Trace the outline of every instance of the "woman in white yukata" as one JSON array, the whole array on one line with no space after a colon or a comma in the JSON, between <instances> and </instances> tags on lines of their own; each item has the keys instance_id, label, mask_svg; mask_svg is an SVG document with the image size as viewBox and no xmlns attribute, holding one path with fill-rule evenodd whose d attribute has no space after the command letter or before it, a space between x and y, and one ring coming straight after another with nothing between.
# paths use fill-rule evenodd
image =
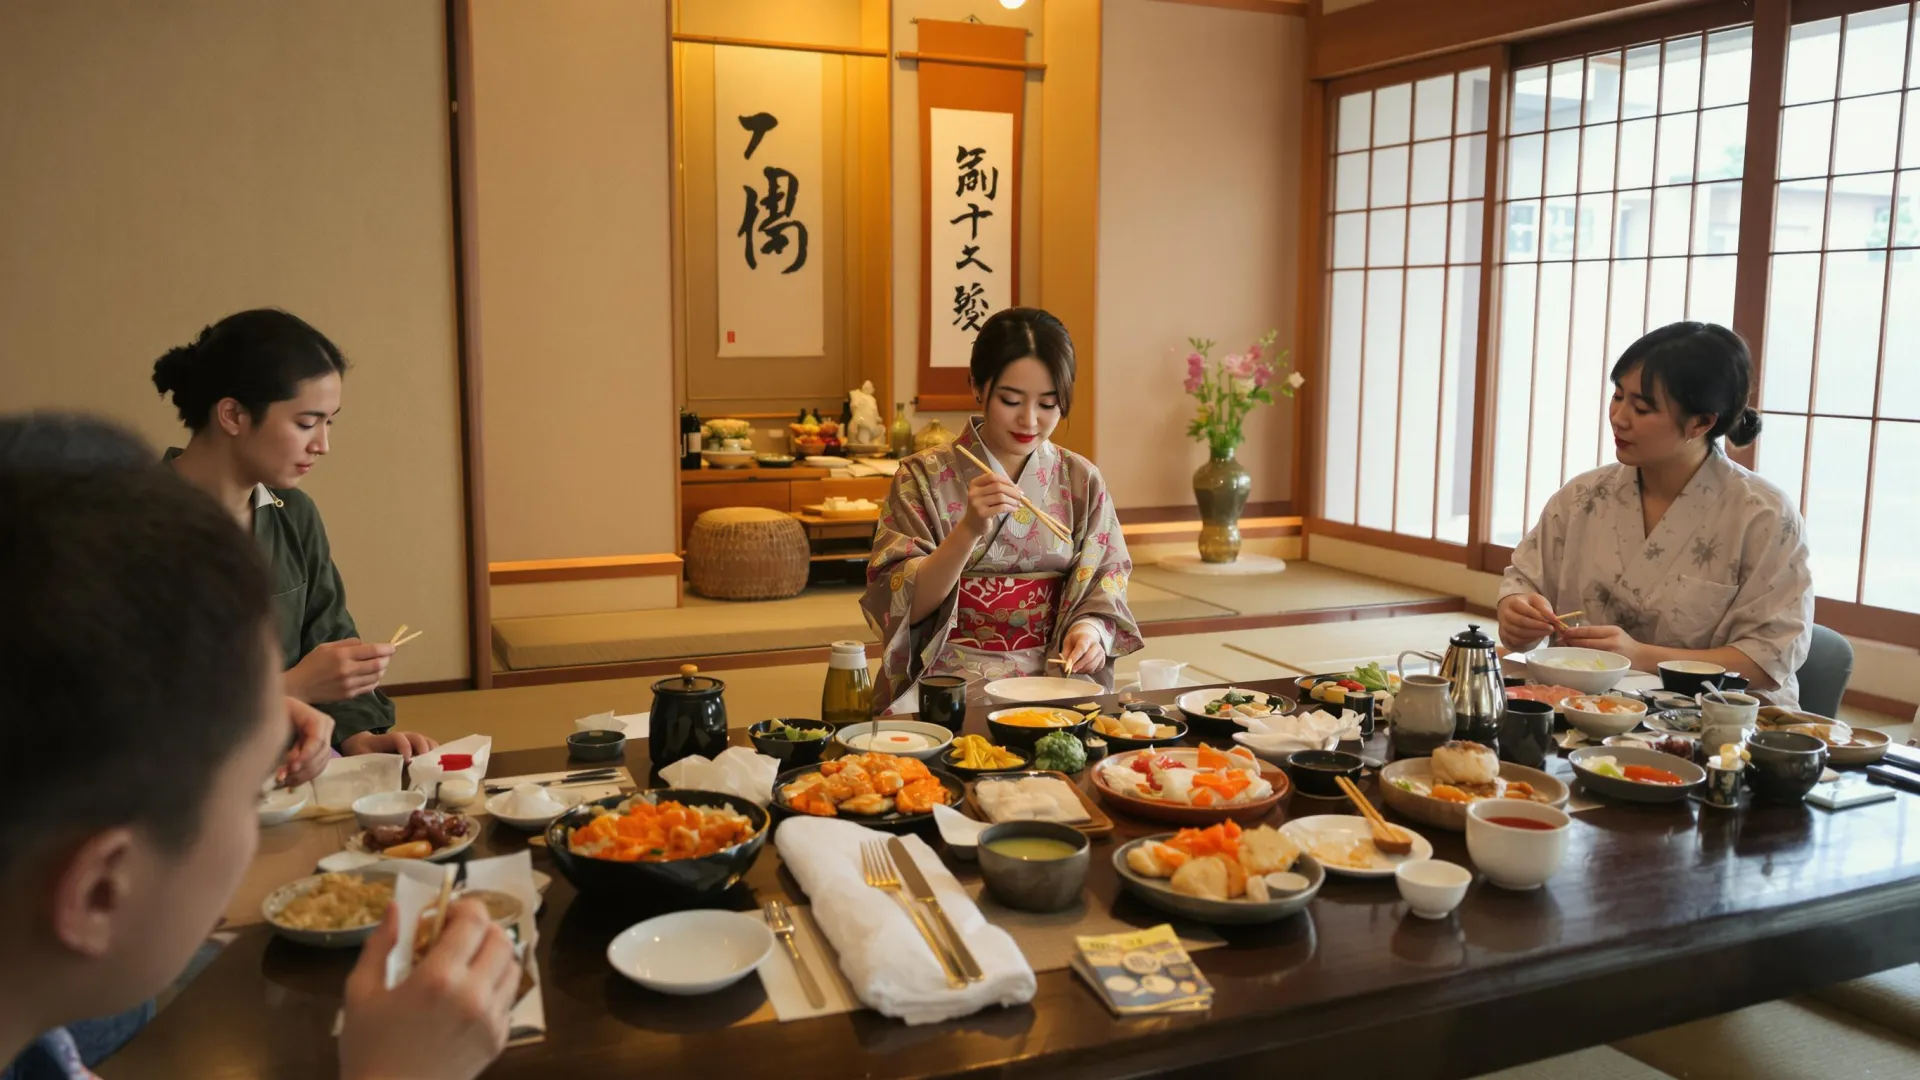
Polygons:
<instances>
[{"instance_id":1,"label":"woman in white yukata","mask_svg":"<svg viewBox=\"0 0 1920 1080\"><path fill-rule=\"evenodd\" d=\"M1760 416L1747 405L1752 366L1742 338L1718 325L1682 321L1648 333L1626 350L1612 370L1611 425L1618 462L1584 473L1551 496L1540 521L1515 550L1502 584L1498 610L1501 638L1510 649L1528 650L1556 631L1564 644L1619 653L1644 672L1669 659L1705 661L1749 677L1753 688L1782 704L1798 704L1795 673L1809 652L1814 601L1803 523L1794 503L1777 487L1724 456L1720 439L1745 447L1760 433ZM1586 625L1562 626L1555 614L1584 610Z\"/></svg>"},{"instance_id":2,"label":"woman in white yukata","mask_svg":"<svg viewBox=\"0 0 1920 1080\"><path fill-rule=\"evenodd\" d=\"M1075 363L1070 338L1058 318L1035 308L1009 308L989 317L973 343L969 377L983 413L956 440L993 469L984 472L952 446L927 450L902 462L879 521L862 608L884 646L874 699L881 712L926 674L960 675L975 681L969 696L978 700L984 680L1047 674L1049 657L1060 657L1069 671L1093 675L1111 689L1113 658L1136 651L1144 644L1124 597L1131 564L1110 497L1097 468L1088 459L1050 443L1050 435L1071 407ZM1061 540L1019 502L1021 493L1066 526L1073 541Z\"/></svg>"}]
</instances>

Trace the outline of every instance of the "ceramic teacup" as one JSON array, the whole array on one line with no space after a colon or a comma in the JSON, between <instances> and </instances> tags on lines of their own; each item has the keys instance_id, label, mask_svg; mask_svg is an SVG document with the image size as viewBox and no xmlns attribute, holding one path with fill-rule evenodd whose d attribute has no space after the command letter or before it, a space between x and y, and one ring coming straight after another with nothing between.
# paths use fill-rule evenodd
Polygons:
<instances>
[{"instance_id":1,"label":"ceramic teacup","mask_svg":"<svg viewBox=\"0 0 1920 1080\"><path fill-rule=\"evenodd\" d=\"M1532 800L1497 798L1473 802L1466 811L1466 842L1471 859L1493 885L1512 890L1531 890L1544 884L1560 867L1568 846L1571 819L1564 811Z\"/></svg>"},{"instance_id":2,"label":"ceramic teacup","mask_svg":"<svg viewBox=\"0 0 1920 1080\"><path fill-rule=\"evenodd\" d=\"M1743 743L1753 730L1761 704L1759 699L1747 694L1735 692L1708 692L1697 695L1696 700L1701 710L1701 735L1702 745L1708 753L1716 753L1722 745Z\"/></svg>"}]
</instances>

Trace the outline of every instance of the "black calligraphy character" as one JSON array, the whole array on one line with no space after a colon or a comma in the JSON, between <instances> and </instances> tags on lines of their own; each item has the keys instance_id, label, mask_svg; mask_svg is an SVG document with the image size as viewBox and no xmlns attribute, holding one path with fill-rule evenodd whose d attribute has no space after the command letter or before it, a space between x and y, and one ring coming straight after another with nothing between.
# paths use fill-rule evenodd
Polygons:
<instances>
[{"instance_id":1,"label":"black calligraphy character","mask_svg":"<svg viewBox=\"0 0 1920 1080\"><path fill-rule=\"evenodd\" d=\"M749 159L760 144L766 134L778 125L778 120L771 113L762 112L737 118L743 128L751 133L751 137L743 155L744 159Z\"/></svg>"},{"instance_id":2,"label":"black calligraphy character","mask_svg":"<svg viewBox=\"0 0 1920 1080\"><path fill-rule=\"evenodd\" d=\"M991 267L977 259L977 253L980 249L980 245L962 245L962 258L955 263L955 269L963 269L970 265L979 267L985 274L994 272Z\"/></svg>"},{"instance_id":3,"label":"black calligraphy character","mask_svg":"<svg viewBox=\"0 0 1920 1080\"><path fill-rule=\"evenodd\" d=\"M966 204L970 209L950 220L950 224L956 224L967 220L970 224L970 239L977 240L979 219L994 215L991 210L982 210L979 205L971 202Z\"/></svg>"},{"instance_id":4,"label":"black calligraphy character","mask_svg":"<svg viewBox=\"0 0 1920 1080\"><path fill-rule=\"evenodd\" d=\"M766 216L758 222L757 231L766 238L758 250L760 254L778 255L784 253L790 241L788 233L794 233L797 249L794 260L782 273L794 273L805 265L808 253L808 231L803 223L791 217L799 187L797 178L789 171L771 166L762 169L767 182L767 193L760 197L751 186L743 185L745 207L742 224L735 235L745 237L745 258L750 269L757 269L755 246L756 220L762 210Z\"/></svg>"},{"instance_id":5,"label":"black calligraphy character","mask_svg":"<svg viewBox=\"0 0 1920 1080\"><path fill-rule=\"evenodd\" d=\"M983 288L977 281L970 286L956 285L952 324L964 330L979 331L982 327L982 321L989 312Z\"/></svg>"},{"instance_id":6,"label":"black calligraphy character","mask_svg":"<svg viewBox=\"0 0 1920 1080\"><path fill-rule=\"evenodd\" d=\"M970 149L962 145L957 148L956 162L960 169L955 192L957 198L970 190L979 191L989 200L995 200L997 196L998 167L982 170L980 166L986 152L984 148Z\"/></svg>"}]
</instances>

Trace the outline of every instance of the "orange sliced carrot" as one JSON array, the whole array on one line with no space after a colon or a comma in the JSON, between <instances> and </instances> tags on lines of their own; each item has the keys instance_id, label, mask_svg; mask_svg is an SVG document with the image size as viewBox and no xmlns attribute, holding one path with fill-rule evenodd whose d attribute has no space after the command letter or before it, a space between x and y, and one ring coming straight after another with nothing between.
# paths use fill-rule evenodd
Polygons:
<instances>
[{"instance_id":1,"label":"orange sliced carrot","mask_svg":"<svg viewBox=\"0 0 1920 1080\"><path fill-rule=\"evenodd\" d=\"M1219 770L1231 768L1232 760L1224 753L1214 748L1202 744L1198 750L1198 767L1203 770Z\"/></svg>"}]
</instances>

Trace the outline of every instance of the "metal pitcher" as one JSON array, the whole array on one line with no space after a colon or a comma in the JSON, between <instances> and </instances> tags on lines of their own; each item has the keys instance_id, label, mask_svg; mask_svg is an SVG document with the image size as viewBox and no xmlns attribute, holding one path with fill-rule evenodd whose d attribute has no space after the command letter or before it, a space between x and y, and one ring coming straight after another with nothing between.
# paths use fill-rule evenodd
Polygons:
<instances>
[{"instance_id":1,"label":"metal pitcher","mask_svg":"<svg viewBox=\"0 0 1920 1080\"><path fill-rule=\"evenodd\" d=\"M1475 624L1469 624L1467 630L1451 638L1444 657L1417 651L1402 653L1397 663L1403 664L1405 655L1417 655L1438 664L1437 674L1449 681L1455 738L1470 739L1493 748L1497 741L1498 724L1505 705L1504 679L1495 642Z\"/></svg>"}]
</instances>

